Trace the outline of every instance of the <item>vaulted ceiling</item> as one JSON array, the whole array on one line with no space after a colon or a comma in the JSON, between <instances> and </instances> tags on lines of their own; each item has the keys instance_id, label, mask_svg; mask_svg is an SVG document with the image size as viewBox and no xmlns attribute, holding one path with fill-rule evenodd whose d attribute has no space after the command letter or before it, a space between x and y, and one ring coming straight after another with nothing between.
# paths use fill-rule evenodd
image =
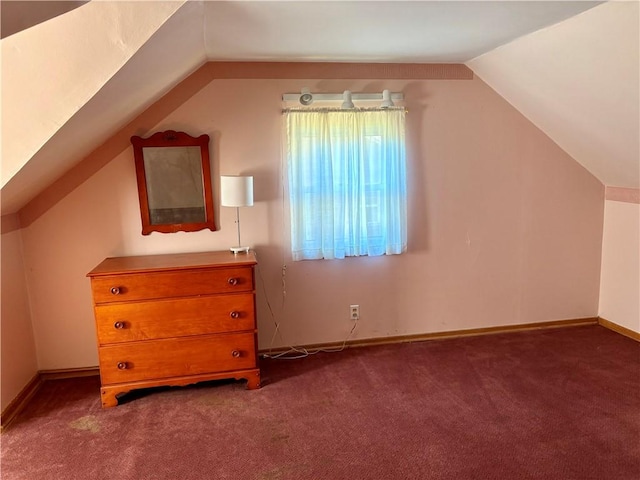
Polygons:
<instances>
[{"instance_id":1,"label":"vaulted ceiling","mask_svg":"<svg viewBox=\"0 0 640 480\"><path fill-rule=\"evenodd\" d=\"M640 188L639 143L639 11L637 2L513 1L425 2L370 1L334 2L226 2L184 0L135 2L52 2L83 5L2 39L2 214L16 212L124 125L208 60L275 61L420 62L464 63L605 184Z\"/></svg>"}]
</instances>

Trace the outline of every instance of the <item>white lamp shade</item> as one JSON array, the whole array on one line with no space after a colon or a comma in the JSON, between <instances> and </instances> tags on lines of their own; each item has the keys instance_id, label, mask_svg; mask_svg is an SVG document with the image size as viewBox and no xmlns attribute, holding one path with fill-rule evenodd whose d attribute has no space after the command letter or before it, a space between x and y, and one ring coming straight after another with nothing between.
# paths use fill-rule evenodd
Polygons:
<instances>
[{"instance_id":1,"label":"white lamp shade","mask_svg":"<svg viewBox=\"0 0 640 480\"><path fill-rule=\"evenodd\" d=\"M238 207L253 206L253 176L221 176L221 205L228 207Z\"/></svg>"}]
</instances>

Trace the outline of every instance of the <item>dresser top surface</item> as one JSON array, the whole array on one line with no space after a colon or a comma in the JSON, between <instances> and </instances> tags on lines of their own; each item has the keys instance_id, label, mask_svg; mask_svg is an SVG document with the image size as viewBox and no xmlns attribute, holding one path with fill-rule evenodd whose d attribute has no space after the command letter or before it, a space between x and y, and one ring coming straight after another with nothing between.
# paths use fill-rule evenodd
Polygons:
<instances>
[{"instance_id":1,"label":"dresser top surface","mask_svg":"<svg viewBox=\"0 0 640 480\"><path fill-rule=\"evenodd\" d=\"M107 258L86 275L90 277L129 273L141 273L157 271L189 269L200 268L227 267L253 265L257 263L254 252L235 254L229 251L215 251L209 252L153 255L118 257Z\"/></svg>"}]
</instances>

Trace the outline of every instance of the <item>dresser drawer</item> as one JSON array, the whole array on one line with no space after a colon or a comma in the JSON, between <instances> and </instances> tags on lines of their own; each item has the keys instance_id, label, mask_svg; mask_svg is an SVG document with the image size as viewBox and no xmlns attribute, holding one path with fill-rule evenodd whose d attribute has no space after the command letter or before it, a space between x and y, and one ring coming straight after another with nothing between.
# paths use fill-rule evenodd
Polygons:
<instances>
[{"instance_id":1,"label":"dresser drawer","mask_svg":"<svg viewBox=\"0 0 640 480\"><path fill-rule=\"evenodd\" d=\"M201 374L212 372L220 372L256 368L256 358L253 332L241 334L226 334L168 339L104 346L99 349L100 369L101 380L104 385Z\"/></svg>"},{"instance_id":2,"label":"dresser drawer","mask_svg":"<svg viewBox=\"0 0 640 480\"><path fill-rule=\"evenodd\" d=\"M134 274L95 276L91 278L93 296L95 304L173 297L190 296L249 291L253 291L253 270L249 268L223 268L221 269L200 269Z\"/></svg>"},{"instance_id":3,"label":"dresser drawer","mask_svg":"<svg viewBox=\"0 0 640 480\"><path fill-rule=\"evenodd\" d=\"M241 294L192 297L176 299L107 304L97 305L95 311L98 339L100 345L125 342L206 334L255 330L254 300L253 293Z\"/></svg>"}]
</instances>

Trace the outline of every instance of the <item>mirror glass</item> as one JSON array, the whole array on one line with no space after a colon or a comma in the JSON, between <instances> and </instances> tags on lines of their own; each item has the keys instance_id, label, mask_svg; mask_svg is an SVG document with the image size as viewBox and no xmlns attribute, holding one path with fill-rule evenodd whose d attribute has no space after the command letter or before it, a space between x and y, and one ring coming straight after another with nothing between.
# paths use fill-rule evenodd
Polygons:
<instances>
[{"instance_id":1,"label":"mirror glass","mask_svg":"<svg viewBox=\"0 0 640 480\"><path fill-rule=\"evenodd\" d=\"M200 147L148 147L143 149L147 198L150 215L150 221L153 225L201 222L206 221L203 188L203 184L200 151Z\"/></svg>"},{"instance_id":2,"label":"mirror glass","mask_svg":"<svg viewBox=\"0 0 640 480\"><path fill-rule=\"evenodd\" d=\"M180 231L194 231L206 228L214 230L210 167L209 165L208 144L209 137L205 135L195 138L181 132L168 131L158 133L147 139L132 137L138 182L143 234L148 234L154 231L166 233Z\"/></svg>"}]
</instances>

